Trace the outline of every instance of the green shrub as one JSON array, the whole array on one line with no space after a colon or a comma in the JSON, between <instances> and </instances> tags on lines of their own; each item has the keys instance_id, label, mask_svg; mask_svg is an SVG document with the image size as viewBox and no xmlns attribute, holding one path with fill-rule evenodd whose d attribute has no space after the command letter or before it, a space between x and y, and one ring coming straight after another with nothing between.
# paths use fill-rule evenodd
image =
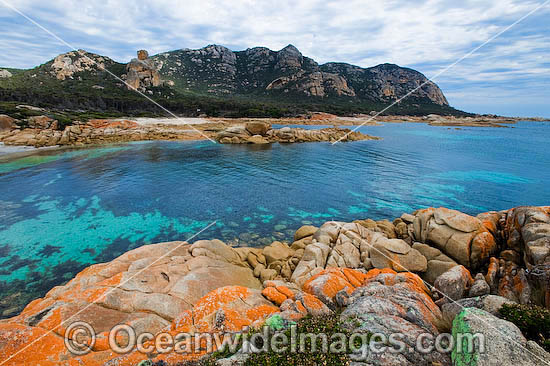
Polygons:
<instances>
[{"instance_id":1,"label":"green shrub","mask_svg":"<svg viewBox=\"0 0 550 366\"><path fill-rule=\"evenodd\" d=\"M517 304L509 305L504 304L499 311L503 319L511 322L519 328L527 339L535 341L545 349L550 352L550 310L544 308L539 306L531 305L521 305Z\"/></svg>"}]
</instances>

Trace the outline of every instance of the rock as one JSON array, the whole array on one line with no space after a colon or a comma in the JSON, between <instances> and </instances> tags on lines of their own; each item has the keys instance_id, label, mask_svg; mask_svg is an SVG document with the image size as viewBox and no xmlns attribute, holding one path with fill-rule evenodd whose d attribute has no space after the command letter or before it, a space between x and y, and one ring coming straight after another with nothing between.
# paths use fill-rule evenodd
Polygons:
<instances>
[{"instance_id":1,"label":"rock","mask_svg":"<svg viewBox=\"0 0 550 366\"><path fill-rule=\"evenodd\" d=\"M227 144L267 143L272 143L276 142L283 143L308 142L316 142L327 141L332 142L339 141L343 142L365 140L373 140L378 138L363 134L359 132L353 132L349 129L333 128L326 128L318 130L285 127L280 129L269 129L264 135L256 134L263 138L255 137L251 140L252 133L243 125L232 125L218 132L215 139L220 143Z\"/></svg>"},{"instance_id":2,"label":"rock","mask_svg":"<svg viewBox=\"0 0 550 366\"><path fill-rule=\"evenodd\" d=\"M0 131L10 130L15 128L17 127L15 119L11 117L6 115L0 114Z\"/></svg>"},{"instance_id":3,"label":"rock","mask_svg":"<svg viewBox=\"0 0 550 366\"><path fill-rule=\"evenodd\" d=\"M43 129L57 129L58 125L58 124L57 120L54 120L46 116L33 116L28 118L28 124L30 128Z\"/></svg>"},{"instance_id":4,"label":"rock","mask_svg":"<svg viewBox=\"0 0 550 366\"><path fill-rule=\"evenodd\" d=\"M427 268L427 260L420 252L414 249L401 239L391 239L379 238L374 244L370 252L370 258L372 263L375 268L389 268L401 272L406 271L421 272L425 272Z\"/></svg>"},{"instance_id":5,"label":"rock","mask_svg":"<svg viewBox=\"0 0 550 366\"><path fill-rule=\"evenodd\" d=\"M327 260L326 267L358 268L360 267L361 263L361 255L359 250L350 240L345 242L336 244L332 250Z\"/></svg>"},{"instance_id":6,"label":"rock","mask_svg":"<svg viewBox=\"0 0 550 366\"><path fill-rule=\"evenodd\" d=\"M529 283L524 269L519 267L512 262L507 262L501 261L499 271L498 294L511 300L523 304L529 304L531 297L531 287Z\"/></svg>"},{"instance_id":7,"label":"rock","mask_svg":"<svg viewBox=\"0 0 550 366\"><path fill-rule=\"evenodd\" d=\"M300 303L306 309L308 314L315 317L328 315L333 312L321 301L315 296L307 293L300 293L296 295L296 302L299 307Z\"/></svg>"},{"instance_id":8,"label":"rock","mask_svg":"<svg viewBox=\"0 0 550 366\"><path fill-rule=\"evenodd\" d=\"M429 208L417 212L413 224L413 228L415 240L428 244L433 244L445 254L457 262L469 268L476 269L489 260L490 256L496 251L497 247L496 242L492 234L482 223L480 219L467 215L457 211L444 208Z\"/></svg>"},{"instance_id":9,"label":"rock","mask_svg":"<svg viewBox=\"0 0 550 366\"><path fill-rule=\"evenodd\" d=\"M540 264L550 263L550 206L544 207L519 207L509 210L506 214L505 225L503 233L508 248L514 250L519 253L524 253L525 263L528 269Z\"/></svg>"},{"instance_id":10,"label":"rock","mask_svg":"<svg viewBox=\"0 0 550 366\"><path fill-rule=\"evenodd\" d=\"M422 274L422 278L431 284L435 283L436 279L444 273L459 265L452 260L450 261L430 260L432 261L428 261L426 272Z\"/></svg>"},{"instance_id":11,"label":"rock","mask_svg":"<svg viewBox=\"0 0 550 366\"><path fill-rule=\"evenodd\" d=\"M294 240L295 242L307 237L314 235L318 228L315 227L310 225L304 225L297 230L294 235Z\"/></svg>"},{"instance_id":12,"label":"rock","mask_svg":"<svg viewBox=\"0 0 550 366\"><path fill-rule=\"evenodd\" d=\"M138 50L137 53L138 60L142 60L140 61L146 60L149 56L148 51L144 50Z\"/></svg>"},{"instance_id":13,"label":"rock","mask_svg":"<svg viewBox=\"0 0 550 366\"><path fill-rule=\"evenodd\" d=\"M499 316L499 309L505 304L516 304L512 301L503 297L492 295L486 295L482 296L461 299L454 302L449 302L441 306L441 312L451 328L454 319L460 312L466 308L475 308L483 310L495 316Z\"/></svg>"},{"instance_id":14,"label":"rock","mask_svg":"<svg viewBox=\"0 0 550 366\"><path fill-rule=\"evenodd\" d=\"M469 297L475 297L479 296L488 295L489 294L491 290L489 285L486 281L484 277L481 273L480 273L476 275L474 282L470 289L468 293Z\"/></svg>"},{"instance_id":15,"label":"rock","mask_svg":"<svg viewBox=\"0 0 550 366\"><path fill-rule=\"evenodd\" d=\"M50 66L50 73L58 79L58 80L73 79L75 75L84 72L91 73L97 75L105 70L106 67L114 64L114 61L106 57L90 53L83 50L76 51L71 51L60 55L55 58Z\"/></svg>"},{"instance_id":16,"label":"rock","mask_svg":"<svg viewBox=\"0 0 550 366\"><path fill-rule=\"evenodd\" d=\"M463 266L455 266L437 278L434 285L437 290L443 295L442 303L445 303L449 301L455 301L463 298L467 295L468 291L473 284L473 280L469 271Z\"/></svg>"},{"instance_id":17,"label":"rock","mask_svg":"<svg viewBox=\"0 0 550 366\"><path fill-rule=\"evenodd\" d=\"M294 300L296 294L301 291L293 284L282 281L266 281L264 284L264 289L262 293L267 299L276 304L280 306L288 299Z\"/></svg>"},{"instance_id":18,"label":"rock","mask_svg":"<svg viewBox=\"0 0 550 366\"><path fill-rule=\"evenodd\" d=\"M13 76L8 70L0 69L0 78L9 78Z\"/></svg>"},{"instance_id":19,"label":"rock","mask_svg":"<svg viewBox=\"0 0 550 366\"><path fill-rule=\"evenodd\" d=\"M475 342L472 351L468 350L466 337L462 338L463 343L455 344L452 354L454 365L467 365L488 366L498 365L507 366L523 366L546 365L550 358L550 354L546 353L539 347L527 342L519 329L513 324L482 310L473 308L466 308L453 320L453 337L456 343L459 335L471 335L482 334L484 341L484 348L480 347L480 338Z\"/></svg>"},{"instance_id":20,"label":"rock","mask_svg":"<svg viewBox=\"0 0 550 366\"><path fill-rule=\"evenodd\" d=\"M262 296L260 291L240 286L227 286L215 290L209 293L198 301L193 309L193 318L195 327L198 331L205 332L214 330L227 331L241 331L245 327L251 325L259 320L264 319L268 316L279 311L279 309L273 305ZM211 316L216 313L218 314L223 313L223 316L217 315L220 321L216 322L214 317Z\"/></svg>"},{"instance_id":21,"label":"rock","mask_svg":"<svg viewBox=\"0 0 550 366\"><path fill-rule=\"evenodd\" d=\"M350 297L350 304L342 313L340 318L345 327L354 333L365 333L370 334L381 333L387 336L398 333L402 335L400 339L408 346L403 352L399 353L389 349L383 353L367 352L367 359L361 360L361 364L374 365L450 365L450 356L434 351L429 353L409 352L409 348L414 351L418 337L422 334L430 334L436 338L439 333L438 327L443 323L442 314L429 295L429 291L418 276L410 273L397 273L393 271L387 271L373 270L368 273L365 285L356 289Z\"/></svg>"},{"instance_id":22,"label":"rock","mask_svg":"<svg viewBox=\"0 0 550 366\"><path fill-rule=\"evenodd\" d=\"M269 123L263 122L259 122L255 121L257 122L249 122L245 123L245 129L252 135L257 135L264 136L266 135L268 130L271 129L271 125Z\"/></svg>"},{"instance_id":23,"label":"rock","mask_svg":"<svg viewBox=\"0 0 550 366\"><path fill-rule=\"evenodd\" d=\"M362 285L366 277L365 274L356 270L345 268L331 268L324 270L311 278L303 285L304 292L314 295L330 308L335 309L337 304L335 299L338 293L343 290L349 294L350 294L358 287Z\"/></svg>"},{"instance_id":24,"label":"rock","mask_svg":"<svg viewBox=\"0 0 550 366\"><path fill-rule=\"evenodd\" d=\"M141 50L137 52L138 59L133 59L126 65L126 83L129 89L134 89L145 90L149 87L159 87L162 83L159 73L152 61L147 58L148 54L147 51Z\"/></svg>"},{"instance_id":25,"label":"rock","mask_svg":"<svg viewBox=\"0 0 550 366\"><path fill-rule=\"evenodd\" d=\"M508 261L512 262L517 265L522 265L523 261L521 255L517 252L513 250L505 250L500 253L500 258L504 260L504 261Z\"/></svg>"},{"instance_id":26,"label":"rock","mask_svg":"<svg viewBox=\"0 0 550 366\"><path fill-rule=\"evenodd\" d=\"M412 224L414 222L415 216L407 213L403 213L400 218L407 224Z\"/></svg>"},{"instance_id":27,"label":"rock","mask_svg":"<svg viewBox=\"0 0 550 366\"><path fill-rule=\"evenodd\" d=\"M256 135L249 137L247 140L248 143L255 144L268 144L269 142L268 140L263 137L259 135Z\"/></svg>"},{"instance_id":28,"label":"rock","mask_svg":"<svg viewBox=\"0 0 550 366\"><path fill-rule=\"evenodd\" d=\"M310 278L317 273L321 272L325 266L327 258L332 248L322 243L318 242L307 246L305 249L304 254L293 273L291 279L291 281L301 286Z\"/></svg>"},{"instance_id":29,"label":"rock","mask_svg":"<svg viewBox=\"0 0 550 366\"><path fill-rule=\"evenodd\" d=\"M546 264L542 265L538 265L532 268L528 275L530 282L533 286L533 298L535 303L547 307L545 308L550 308L550 264Z\"/></svg>"},{"instance_id":30,"label":"rock","mask_svg":"<svg viewBox=\"0 0 550 366\"><path fill-rule=\"evenodd\" d=\"M270 245L264 248L263 254L266 259L268 265L274 262L283 262L292 257L294 251L287 245L280 242L276 241Z\"/></svg>"},{"instance_id":31,"label":"rock","mask_svg":"<svg viewBox=\"0 0 550 366\"><path fill-rule=\"evenodd\" d=\"M412 248L418 250L427 260L427 268L425 272L421 274L421 277L430 284L434 284L435 281L438 277L452 268L458 265L457 263L447 256L445 255L438 249L425 244L419 243L414 243Z\"/></svg>"}]
</instances>

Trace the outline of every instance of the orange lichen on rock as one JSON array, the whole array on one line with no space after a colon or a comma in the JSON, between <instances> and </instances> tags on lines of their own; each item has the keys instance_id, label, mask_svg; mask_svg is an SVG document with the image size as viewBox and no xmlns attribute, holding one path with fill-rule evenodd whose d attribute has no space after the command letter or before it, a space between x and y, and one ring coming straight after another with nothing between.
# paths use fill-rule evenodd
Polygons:
<instances>
[{"instance_id":1,"label":"orange lichen on rock","mask_svg":"<svg viewBox=\"0 0 550 366\"><path fill-rule=\"evenodd\" d=\"M262 296L260 291L240 286L227 286L215 290L206 295L198 301L193 310L194 323L198 330L203 331L209 331L222 328L226 330L239 331L257 321L265 319L269 315L280 310Z\"/></svg>"},{"instance_id":2,"label":"orange lichen on rock","mask_svg":"<svg viewBox=\"0 0 550 366\"><path fill-rule=\"evenodd\" d=\"M32 327L11 323L4 323L0 325L0 358L5 366L34 366L38 365L45 366L54 366L63 364L70 356L64 344L63 338L58 336L38 327Z\"/></svg>"},{"instance_id":3,"label":"orange lichen on rock","mask_svg":"<svg viewBox=\"0 0 550 366\"><path fill-rule=\"evenodd\" d=\"M171 329L174 330L181 332L187 333L192 332L193 328L193 313L191 310L187 310L183 312L172 322L171 327Z\"/></svg>"},{"instance_id":4,"label":"orange lichen on rock","mask_svg":"<svg viewBox=\"0 0 550 366\"><path fill-rule=\"evenodd\" d=\"M303 305L308 311L315 310L320 310L324 308L325 306L323 302L313 295L309 294L305 293L307 294L304 294L300 301Z\"/></svg>"},{"instance_id":5,"label":"orange lichen on rock","mask_svg":"<svg viewBox=\"0 0 550 366\"><path fill-rule=\"evenodd\" d=\"M283 294L288 298L294 298L295 295L294 292L287 287L285 286L277 286L275 287L277 291Z\"/></svg>"},{"instance_id":6,"label":"orange lichen on rock","mask_svg":"<svg viewBox=\"0 0 550 366\"><path fill-rule=\"evenodd\" d=\"M279 306L288 298L284 293L277 291L279 290L275 287L266 287L262 292L262 293L266 298Z\"/></svg>"},{"instance_id":7,"label":"orange lichen on rock","mask_svg":"<svg viewBox=\"0 0 550 366\"><path fill-rule=\"evenodd\" d=\"M367 272L366 277L365 284L375 281L380 282L388 286L392 286L398 283L406 282L410 285L411 289L417 292L426 294L431 295L430 291L421 278L417 275L413 273L409 272L402 272L398 273L390 269L374 269Z\"/></svg>"},{"instance_id":8,"label":"orange lichen on rock","mask_svg":"<svg viewBox=\"0 0 550 366\"><path fill-rule=\"evenodd\" d=\"M367 272L367 273L365 276L365 283L383 273L396 274L398 273L392 269L388 268L383 268L385 269L373 269Z\"/></svg>"},{"instance_id":9,"label":"orange lichen on rock","mask_svg":"<svg viewBox=\"0 0 550 366\"><path fill-rule=\"evenodd\" d=\"M338 293L343 290L350 294L352 293L355 288L362 285L366 277L364 273L353 269L333 268L329 268L310 278L303 286L303 290L307 293L314 295L329 306L334 305L334 299L337 294Z\"/></svg>"}]
</instances>

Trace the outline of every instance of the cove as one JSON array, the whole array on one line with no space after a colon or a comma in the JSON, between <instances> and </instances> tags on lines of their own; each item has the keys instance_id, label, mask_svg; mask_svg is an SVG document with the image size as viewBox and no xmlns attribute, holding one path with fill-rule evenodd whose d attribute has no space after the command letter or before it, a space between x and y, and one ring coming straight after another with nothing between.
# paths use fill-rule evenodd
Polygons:
<instances>
[{"instance_id":1,"label":"cove","mask_svg":"<svg viewBox=\"0 0 550 366\"><path fill-rule=\"evenodd\" d=\"M303 224L319 225L330 220L350 221L363 218L391 219L420 208L444 206L472 214L522 205L549 205L550 152L547 147L550 136L548 125L541 123L519 123L509 128L462 128L434 127L416 123L388 125L361 127L360 132L382 137L381 141L363 141L333 145L329 143L279 144L257 146L213 144L207 141L181 142L144 142L119 145L37 152L24 158L0 157L0 292L3 296L0 310L9 312L71 278L81 269L93 263L109 261L130 249L149 243L187 239L214 221L215 225L192 240L218 238L233 245L264 246L275 240L289 240L296 229Z\"/></svg>"}]
</instances>

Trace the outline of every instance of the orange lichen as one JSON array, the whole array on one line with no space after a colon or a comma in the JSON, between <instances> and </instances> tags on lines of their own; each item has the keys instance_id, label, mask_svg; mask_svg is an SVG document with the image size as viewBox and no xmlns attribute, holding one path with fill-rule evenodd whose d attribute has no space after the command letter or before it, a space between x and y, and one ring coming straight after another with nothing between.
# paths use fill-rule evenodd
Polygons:
<instances>
[{"instance_id":1,"label":"orange lichen","mask_svg":"<svg viewBox=\"0 0 550 366\"><path fill-rule=\"evenodd\" d=\"M266 298L279 306L288 298L284 293L280 292L274 287L267 287L262 291L262 295L266 297Z\"/></svg>"},{"instance_id":2,"label":"orange lichen","mask_svg":"<svg viewBox=\"0 0 550 366\"><path fill-rule=\"evenodd\" d=\"M246 317L252 321L253 322L258 320L267 318L270 315L279 311L279 308L275 307L276 306L265 305L262 305L255 307L246 311Z\"/></svg>"},{"instance_id":3,"label":"orange lichen","mask_svg":"<svg viewBox=\"0 0 550 366\"><path fill-rule=\"evenodd\" d=\"M339 291L344 290L349 294L351 294L355 288L363 284L365 278L366 278L365 274L353 269L332 268L328 268L319 273L311 278L304 284L303 289L307 293L316 295L322 297L333 299Z\"/></svg>"},{"instance_id":4,"label":"orange lichen","mask_svg":"<svg viewBox=\"0 0 550 366\"><path fill-rule=\"evenodd\" d=\"M45 330L38 327L32 327L11 323L0 324L0 358L5 366L34 366L38 365L45 366L54 366L63 364L64 359L67 359L68 354L62 338L54 334L49 333ZM24 348L31 345L28 349Z\"/></svg>"},{"instance_id":5,"label":"orange lichen","mask_svg":"<svg viewBox=\"0 0 550 366\"><path fill-rule=\"evenodd\" d=\"M277 291L283 294L288 298L289 298L293 299L295 295L294 292L287 287L285 286L277 286L275 287Z\"/></svg>"},{"instance_id":6,"label":"orange lichen","mask_svg":"<svg viewBox=\"0 0 550 366\"><path fill-rule=\"evenodd\" d=\"M304 306L300 300L299 300L295 302L297 310L301 313L305 315L307 315L308 311L307 310Z\"/></svg>"},{"instance_id":7,"label":"orange lichen","mask_svg":"<svg viewBox=\"0 0 550 366\"><path fill-rule=\"evenodd\" d=\"M193 325L193 313L191 310L187 310L183 312L172 322L171 329L186 333L191 332Z\"/></svg>"},{"instance_id":8,"label":"orange lichen","mask_svg":"<svg viewBox=\"0 0 550 366\"><path fill-rule=\"evenodd\" d=\"M323 302L319 300L316 296L309 294L306 293L302 298L302 302L305 307L306 308L316 310L320 310L324 308L325 306Z\"/></svg>"},{"instance_id":9,"label":"orange lichen","mask_svg":"<svg viewBox=\"0 0 550 366\"><path fill-rule=\"evenodd\" d=\"M121 283L123 278L124 272L121 272L111 277L101 281L96 284L98 286L107 286L112 287L117 286Z\"/></svg>"},{"instance_id":10,"label":"orange lichen","mask_svg":"<svg viewBox=\"0 0 550 366\"><path fill-rule=\"evenodd\" d=\"M225 305L239 299L243 299L249 296L250 292L248 288L240 286L227 286L215 290L202 297L196 304L194 308L194 313L195 319L201 319L214 312Z\"/></svg>"}]
</instances>

